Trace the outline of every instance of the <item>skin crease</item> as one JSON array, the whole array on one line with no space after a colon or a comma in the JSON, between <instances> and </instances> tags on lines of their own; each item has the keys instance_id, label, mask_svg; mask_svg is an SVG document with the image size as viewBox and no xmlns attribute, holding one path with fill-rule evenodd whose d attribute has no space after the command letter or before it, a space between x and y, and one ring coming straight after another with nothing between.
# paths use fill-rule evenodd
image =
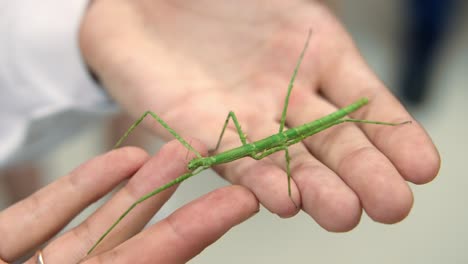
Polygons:
<instances>
[{"instance_id":1,"label":"skin crease","mask_svg":"<svg viewBox=\"0 0 468 264\"><path fill-rule=\"evenodd\" d=\"M396 127L348 124L324 131L290 147L294 202L326 230L337 232L348 231L358 224L363 208L373 220L384 223L395 223L406 217L412 207L413 197L406 181L418 184L428 183L436 176L440 165L438 152L423 128L412 118L371 71L358 53L350 37L335 18L320 1L199 1L97 0L92 2L83 19L79 39L84 58L112 96L130 113L137 117L149 108L157 113L205 156L216 142L222 125L229 110L235 111L250 142L277 133L287 85L308 30L312 28L313 36L289 102L287 126L292 127L321 117L364 96L372 100L369 105L353 114L354 118L396 122L412 119L413 124ZM284 154L278 153L259 161L242 159L215 168L222 176L236 185L218 189L189 203L161 222L135 235L174 192L174 187L138 206L90 257L83 260L83 256L96 240L115 220L118 215L143 194L182 174L186 169L187 159L194 157L175 140L164 146L153 158L139 148L121 148L97 157L22 201L0 212L0 263L12 262L43 245L83 209L124 181L129 180L126 186L83 223L47 244L42 250L46 263L129 263L185 263L223 235L232 227L244 221L256 213L260 202L270 211L282 217L291 217L298 212L287 194ZM241 145L232 125L224 138L221 151ZM147 120L146 125L165 138L169 138L167 133L152 120ZM25 263L37 263L32 258Z\"/></svg>"},{"instance_id":2,"label":"skin crease","mask_svg":"<svg viewBox=\"0 0 468 264\"><path fill-rule=\"evenodd\" d=\"M150 157L143 150L133 147L120 148L94 158L20 202L13 205L0 213L0 233L2 240L0 247L0 263L10 263L38 248L42 248L42 256L46 263L185 263L222 236L234 226L246 220L259 211L259 204L256 198L247 188L240 186L231 186L215 190L187 204L159 222L138 233L175 191L175 187L168 190L140 205L132 213L90 256L86 256L86 252L107 227L138 197L167 181L177 177L187 169L182 161L188 158L186 151L176 140L164 145L154 157ZM93 202L110 192L119 184L127 180L127 184L93 214L80 224L55 238L44 246L46 242L58 232L74 217ZM190 141L205 155L206 147L194 138ZM37 263L33 256L25 263ZM23 236L26 229L29 235Z\"/></svg>"},{"instance_id":3,"label":"skin crease","mask_svg":"<svg viewBox=\"0 0 468 264\"><path fill-rule=\"evenodd\" d=\"M291 198L320 225L327 230L337 232L347 231L358 225L363 208L374 221L390 224L400 221L408 215L413 203L412 193L406 181L421 184L429 182L436 176L440 166L439 154L426 132L409 114L368 67L355 47L351 38L330 11L319 1L204 1L96 0L91 4L84 17L79 36L83 56L109 93L122 107L136 118L148 109L154 111L182 136L197 138L210 148L214 147L227 114L231 109L235 112L249 141L257 140L278 132L280 118L288 83L309 29L313 30L312 37L290 99L286 126L293 127L321 117L362 97L368 97L371 103L350 116L354 118L393 122L412 120L412 124L398 127L346 124L319 133L290 148L293 181ZM218 166L214 169L232 183L247 186L268 210L282 217L291 217L298 212L287 193L284 153L278 153L259 161L244 159ZM240 140L231 123L223 141L220 151L239 146ZM170 136L153 120L147 119L145 125L167 140Z\"/></svg>"}]
</instances>

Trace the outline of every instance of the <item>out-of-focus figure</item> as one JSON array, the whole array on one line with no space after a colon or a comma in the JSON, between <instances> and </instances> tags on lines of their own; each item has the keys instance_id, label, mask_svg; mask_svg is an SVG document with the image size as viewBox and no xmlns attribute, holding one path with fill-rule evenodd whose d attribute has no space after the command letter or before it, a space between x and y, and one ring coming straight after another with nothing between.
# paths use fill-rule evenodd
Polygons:
<instances>
[{"instance_id":1,"label":"out-of-focus figure","mask_svg":"<svg viewBox=\"0 0 468 264\"><path fill-rule=\"evenodd\" d=\"M402 10L407 11L407 25L405 28L405 35L402 50L403 60L402 60L404 67L401 73L400 95L405 103L413 105L421 104L427 95L429 87L429 78L432 69L433 61L440 45L443 41L445 34L450 26L451 19L455 10L456 0L448 0L444 1L434 0L412 0L405 1L408 6Z\"/></svg>"}]
</instances>

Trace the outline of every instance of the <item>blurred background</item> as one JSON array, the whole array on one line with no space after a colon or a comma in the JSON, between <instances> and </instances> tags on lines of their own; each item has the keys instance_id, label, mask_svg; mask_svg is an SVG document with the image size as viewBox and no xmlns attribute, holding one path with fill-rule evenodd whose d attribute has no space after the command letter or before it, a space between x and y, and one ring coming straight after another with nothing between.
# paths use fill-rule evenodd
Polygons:
<instances>
[{"instance_id":1,"label":"blurred background","mask_svg":"<svg viewBox=\"0 0 468 264\"><path fill-rule=\"evenodd\" d=\"M468 175L463 174L466 169L468 140L468 120L462 117L468 112L468 5L466 1L409 0L405 1L361 0L350 1L334 0L332 6L353 37L363 55L380 78L401 98L415 118L423 124L438 147L442 158L442 167L437 179L424 186L412 185L415 198L414 208L406 220L394 225L384 225L373 222L364 214L359 226L351 232L340 234L329 233L321 228L303 212L290 219L281 219L262 208L258 215L237 227L194 259L190 263L400 263L468 263L468 208L462 205L468 201ZM0 208L4 208L34 190L69 172L79 164L108 149L129 125L131 121L122 116L91 125L50 154L21 168L11 168L0 170ZM193 178L180 186L176 194L162 211L162 215L216 188L228 184L213 173L209 172ZM153 137L141 132L132 143L139 145L144 144L149 152L156 152L162 143ZM70 225L78 223L79 218ZM97 206L93 205L88 211Z\"/></svg>"}]
</instances>

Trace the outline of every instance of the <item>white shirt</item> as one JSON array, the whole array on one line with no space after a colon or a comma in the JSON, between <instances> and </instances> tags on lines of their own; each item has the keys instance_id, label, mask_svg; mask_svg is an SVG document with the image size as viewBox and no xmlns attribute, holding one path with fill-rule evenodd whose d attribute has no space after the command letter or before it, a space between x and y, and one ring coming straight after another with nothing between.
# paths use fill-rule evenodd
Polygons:
<instances>
[{"instance_id":1,"label":"white shirt","mask_svg":"<svg viewBox=\"0 0 468 264\"><path fill-rule=\"evenodd\" d=\"M83 61L78 45L78 31L88 0L14 0L0 1L0 166L13 162L29 159L58 143L71 133L81 128L84 123L101 114L115 110L115 106L103 90L92 79Z\"/></svg>"}]
</instances>

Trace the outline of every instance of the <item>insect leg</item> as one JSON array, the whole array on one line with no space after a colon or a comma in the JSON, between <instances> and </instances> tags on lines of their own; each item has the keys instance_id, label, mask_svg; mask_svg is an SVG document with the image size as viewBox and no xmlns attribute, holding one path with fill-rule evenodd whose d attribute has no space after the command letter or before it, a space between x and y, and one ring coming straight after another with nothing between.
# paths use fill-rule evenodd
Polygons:
<instances>
[{"instance_id":1,"label":"insect leg","mask_svg":"<svg viewBox=\"0 0 468 264\"><path fill-rule=\"evenodd\" d=\"M311 30L309 30L309 31L306 42L302 51L299 58L288 86L287 94L286 95L280 123L279 132L279 133L283 132L285 125L287 112L289 101L290 96L298 70L308 46L311 35ZM291 160L287 146L283 146L283 147L285 151L286 169L288 185L288 194L295 206L298 208L297 204L292 200L291 191L291 181L290 164L290 160Z\"/></svg>"},{"instance_id":2,"label":"insect leg","mask_svg":"<svg viewBox=\"0 0 468 264\"><path fill-rule=\"evenodd\" d=\"M406 124L408 124L412 122L410 121L406 121L398 123L384 122L378 121L366 120L347 118L349 119L343 119L339 121L343 122L347 122L360 123L375 124L379 125L396 126Z\"/></svg>"},{"instance_id":3,"label":"insect leg","mask_svg":"<svg viewBox=\"0 0 468 264\"><path fill-rule=\"evenodd\" d=\"M257 160L259 160L263 158L281 150L285 150L286 166L286 170L288 182L288 194L291 200L296 207L297 208L299 208L292 198L291 186L291 182L292 176L291 178L290 163L291 159L289 153L287 146L288 145L284 145L282 146L278 146L265 151L256 155L251 155L251 157Z\"/></svg>"},{"instance_id":4,"label":"insect leg","mask_svg":"<svg viewBox=\"0 0 468 264\"><path fill-rule=\"evenodd\" d=\"M286 166L286 170L288 182L288 194L291 198L291 177L290 164L291 158L289 154L288 148L286 146L285 149L285 154Z\"/></svg>"},{"instance_id":5,"label":"insect leg","mask_svg":"<svg viewBox=\"0 0 468 264\"><path fill-rule=\"evenodd\" d=\"M135 121L132 125L118 141L114 146L114 148L115 148L119 147L122 143L137 126L143 121L146 116L150 115L154 119L168 131L185 147L190 151L194 153L197 157L202 157L202 155L196 150L174 130L164 121L158 116L153 112L149 111L146 111L139 119Z\"/></svg>"},{"instance_id":6,"label":"insect leg","mask_svg":"<svg viewBox=\"0 0 468 264\"><path fill-rule=\"evenodd\" d=\"M131 211L139 204L153 196L173 186L182 182L208 168L209 167L201 167L196 170L187 173L159 187L148 193L140 198L135 202L113 223L111 227L107 229L103 235L98 239L87 253L88 256L101 242L125 217Z\"/></svg>"},{"instance_id":7,"label":"insect leg","mask_svg":"<svg viewBox=\"0 0 468 264\"><path fill-rule=\"evenodd\" d=\"M307 49L311 35L311 30L309 30L309 31L306 42L303 49L301 53L298 61L294 69L293 74L289 83L287 93L285 99L282 115L280 123L279 133L283 132L284 127L285 125L286 117L289 101L290 96L298 70L300 66L304 56L305 52Z\"/></svg>"},{"instance_id":8,"label":"insect leg","mask_svg":"<svg viewBox=\"0 0 468 264\"><path fill-rule=\"evenodd\" d=\"M246 145L247 143L246 135L245 134L242 130L237 118L234 112L232 111L230 111L226 119L224 124L220 135L215 148L216 149L210 150L210 153L212 153L218 150L219 147L223 136L229 121L229 119L232 119L234 123L239 136L242 143L242 145Z\"/></svg>"}]
</instances>

